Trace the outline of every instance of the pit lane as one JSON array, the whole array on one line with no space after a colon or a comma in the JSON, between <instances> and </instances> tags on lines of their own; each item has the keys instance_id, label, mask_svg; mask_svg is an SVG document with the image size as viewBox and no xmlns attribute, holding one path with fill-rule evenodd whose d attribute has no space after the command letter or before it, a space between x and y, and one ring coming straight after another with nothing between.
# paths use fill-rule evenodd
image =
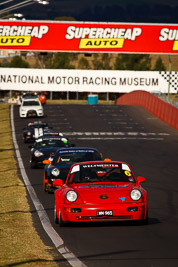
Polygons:
<instances>
[{"instance_id":1,"label":"pit lane","mask_svg":"<svg viewBox=\"0 0 178 267\"><path fill-rule=\"evenodd\" d=\"M18 107L14 105L14 117L16 138L27 175L38 197L49 217L52 225L59 234L62 239L69 250L75 254L78 259L88 266L176 266L178 263L177 248L177 239L178 235L177 226L177 208L178 204L177 191L177 164L178 152L177 148L178 140L178 136L177 131L171 128L140 107L133 106L85 105L46 105L44 121L48 122L55 130L65 133L76 146L83 146L96 147L102 152L104 157L128 162L137 176L142 175L148 180L143 186L148 192L149 218L149 225L145 226L140 226L127 223L117 223L81 224L68 226L60 229L53 221L53 216L54 196L44 193L42 185L43 177L43 170L39 169L30 169L29 156L30 155L28 145L23 143L22 138L22 130L31 119L20 119L18 115ZM42 228L33 206L31 205L35 225L41 237L48 244L52 243ZM60 266L66 266L66 261L59 256L58 261Z\"/></svg>"}]
</instances>

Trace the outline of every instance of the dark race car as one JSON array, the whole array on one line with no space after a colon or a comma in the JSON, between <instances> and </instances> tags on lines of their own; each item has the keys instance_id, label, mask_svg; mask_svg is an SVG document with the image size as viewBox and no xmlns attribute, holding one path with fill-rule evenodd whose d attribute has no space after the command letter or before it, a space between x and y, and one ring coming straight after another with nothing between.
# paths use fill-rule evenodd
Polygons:
<instances>
[{"instance_id":1,"label":"dark race car","mask_svg":"<svg viewBox=\"0 0 178 267\"><path fill-rule=\"evenodd\" d=\"M49 126L48 123L47 123L40 121L36 121L28 123L27 127L25 128L23 128L23 139L24 143L31 142L35 142L36 139L40 136L44 134L44 132L50 132L52 131L52 127Z\"/></svg>"},{"instance_id":2,"label":"dark race car","mask_svg":"<svg viewBox=\"0 0 178 267\"><path fill-rule=\"evenodd\" d=\"M148 222L147 200L147 192L139 185L147 180L145 178L140 176L136 178L133 173L130 166L126 163L117 161L92 161L94 162L77 163L71 166L65 185L61 179L52 182L59 188L55 192L55 205L54 214L55 222L62 226L67 222L111 221L136 221L145 224Z\"/></svg>"},{"instance_id":3,"label":"dark race car","mask_svg":"<svg viewBox=\"0 0 178 267\"><path fill-rule=\"evenodd\" d=\"M98 150L94 148L82 147L79 147L75 148L68 148L70 149L64 148L60 148L60 149L56 151L53 161L49 161L43 162L47 164L44 169L44 178L43 183L44 191L45 191L49 192L47 193L54 192L56 188L53 184L54 180L58 179L62 179L64 183L65 182L69 170L71 166L72 165L76 162L92 161L97 160L102 160L102 155Z\"/></svg>"},{"instance_id":4,"label":"dark race car","mask_svg":"<svg viewBox=\"0 0 178 267\"><path fill-rule=\"evenodd\" d=\"M50 136L43 136L39 138L38 138L34 144L35 145L30 146L31 148L31 153L30 164L31 168L44 167L43 161L46 160L52 160L52 158L53 158L55 151L62 147L65 148L71 147L70 146L68 139L62 136L56 136L58 137Z\"/></svg>"}]
</instances>

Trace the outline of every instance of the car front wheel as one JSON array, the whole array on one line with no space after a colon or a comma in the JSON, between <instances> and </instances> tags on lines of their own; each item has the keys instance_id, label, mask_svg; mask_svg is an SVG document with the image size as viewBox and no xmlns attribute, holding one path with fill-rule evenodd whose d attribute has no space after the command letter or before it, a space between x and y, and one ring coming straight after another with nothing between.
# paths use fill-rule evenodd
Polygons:
<instances>
[{"instance_id":1,"label":"car front wheel","mask_svg":"<svg viewBox=\"0 0 178 267\"><path fill-rule=\"evenodd\" d=\"M54 208L54 220L56 224L59 224L59 220L56 213L56 208Z\"/></svg>"},{"instance_id":2,"label":"car front wheel","mask_svg":"<svg viewBox=\"0 0 178 267\"><path fill-rule=\"evenodd\" d=\"M147 211L145 219L143 219L140 221L141 225L147 225L149 220L148 213L148 211Z\"/></svg>"},{"instance_id":3,"label":"car front wheel","mask_svg":"<svg viewBox=\"0 0 178 267\"><path fill-rule=\"evenodd\" d=\"M35 162L32 162L31 160L30 167L33 169L37 168L36 167L36 166Z\"/></svg>"},{"instance_id":4,"label":"car front wheel","mask_svg":"<svg viewBox=\"0 0 178 267\"><path fill-rule=\"evenodd\" d=\"M45 184L44 182L44 191L47 192L48 191L47 186L46 182Z\"/></svg>"},{"instance_id":5,"label":"car front wheel","mask_svg":"<svg viewBox=\"0 0 178 267\"><path fill-rule=\"evenodd\" d=\"M62 227L66 224L65 223L62 218L61 215L60 210L59 213L59 217L58 222L59 220L59 226Z\"/></svg>"}]
</instances>

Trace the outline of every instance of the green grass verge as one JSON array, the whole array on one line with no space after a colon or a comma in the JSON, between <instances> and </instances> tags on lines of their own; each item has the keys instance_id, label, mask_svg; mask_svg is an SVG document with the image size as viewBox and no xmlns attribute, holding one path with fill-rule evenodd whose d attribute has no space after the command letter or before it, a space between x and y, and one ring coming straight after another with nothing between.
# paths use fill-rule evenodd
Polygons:
<instances>
[{"instance_id":1,"label":"green grass verge","mask_svg":"<svg viewBox=\"0 0 178 267\"><path fill-rule=\"evenodd\" d=\"M6 104L0 104L0 180L0 266L48 266L52 267L57 265L54 260L54 254L52 254L52 248L45 245L42 241L34 228L31 214L28 202L27 202L25 186L19 178L17 174L16 161L14 157L14 152L11 134L9 115L9 106Z\"/></svg>"},{"instance_id":2,"label":"green grass verge","mask_svg":"<svg viewBox=\"0 0 178 267\"><path fill-rule=\"evenodd\" d=\"M45 102L48 104L84 104L82 105L88 104L88 101L86 100L49 100L49 99ZM98 104L106 105L110 105L115 103L115 101L109 100L110 101L102 100L98 100Z\"/></svg>"}]
</instances>

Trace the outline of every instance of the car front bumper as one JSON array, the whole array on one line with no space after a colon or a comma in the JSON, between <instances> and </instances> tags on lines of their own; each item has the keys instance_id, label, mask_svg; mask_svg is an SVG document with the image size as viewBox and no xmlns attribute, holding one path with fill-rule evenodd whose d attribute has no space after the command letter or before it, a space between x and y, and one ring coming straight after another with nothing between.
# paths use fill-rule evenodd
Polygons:
<instances>
[{"instance_id":1,"label":"car front bumper","mask_svg":"<svg viewBox=\"0 0 178 267\"><path fill-rule=\"evenodd\" d=\"M37 117L35 116L39 117L43 117L44 115L44 114L43 110L29 110L25 111L20 111L19 114L21 118L26 117Z\"/></svg>"},{"instance_id":2,"label":"car front bumper","mask_svg":"<svg viewBox=\"0 0 178 267\"><path fill-rule=\"evenodd\" d=\"M142 203L132 202L131 203L111 204L85 204L81 205L63 204L60 205L60 210L62 218L65 221L73 222L82 221L112 221L139 220L143 220L146 218L147 210L147 204L143 202ZM97 215L97 211L112 211L113 215L112 216L108 215L99 216Z\"/></svg>"}]
</instances>

